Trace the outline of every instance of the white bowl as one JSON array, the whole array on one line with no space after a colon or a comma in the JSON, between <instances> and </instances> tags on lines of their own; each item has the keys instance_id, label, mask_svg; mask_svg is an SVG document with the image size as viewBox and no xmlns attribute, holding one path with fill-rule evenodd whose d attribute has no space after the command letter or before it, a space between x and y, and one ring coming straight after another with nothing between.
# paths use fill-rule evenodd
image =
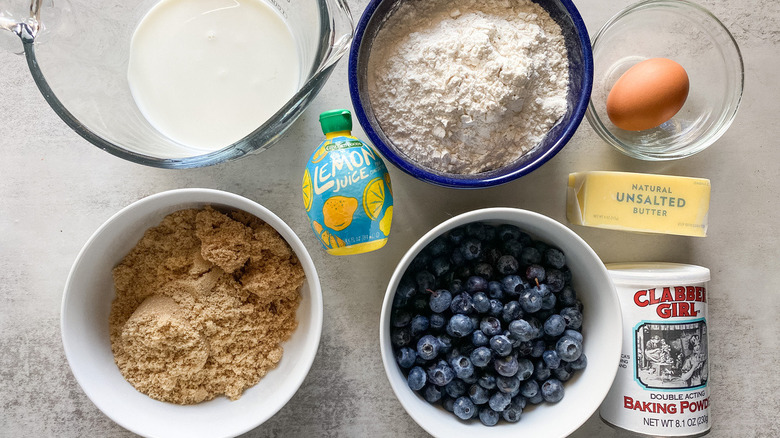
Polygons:
<instances>
[{"instance_id":1,"label":"white bowl","mask_svg":"<svg viewBox=\"0 0 780 438\"><path fill-rule=\"evenodd\" d=\"M509 208L489 208L465 213L450 219L434 228L416 242L407 252L397 267L389 283L381 312L380 327L381 354L388 379L399 401L412 418L430 434L440 437L467 436L471 438L487 437L492 438L525 436L530 437L564 437L574 432L597 410L610 388L618 369L622 338L622 320L620 307L616 292L605 267L595 252L575 233L555 220L533 212ZM564 384L566 396L556 404L544 403L538 406L526 408L518 423L501 422L493 427L484 426L479 421L463 422L439 406L431 405L410 389L395 359L390 339L390 316L396 289L404 273L414 257L439 235L464 224L480 221L495 224L514 224L536 239L557 246L565 253L568 267L572 270L572 284L584 306L583 332L585 353L588 361L587 367Z\"/></svg>"},{"instance_id":2,"label":"white bowl","mask_svg":"<svg viewBox=\"0 0 780 438\"><path fill-rule=\"evenodd\" d=\"M61 314L61 326L64 349L74 376L86 394L99 409L122 427L141 435L151 437L222 437L235 436L257 427L281 409L300 387L311 366L317 351L322 330L323 306L320 285L314 265L302 242L286 224L269 210L246 198L226 192L206 189L182 189L159 193L137 201L115 214L94 233L77 256L65 286ZM109 314L114 295L112 269L136 244L148 228L158 225L165 216L180 209L203 207L207 205L239 209L256 216L274 227L289 244L301 262L306 278L301 290L302 300L297 311L298 328L284 345L284 354L281 362L256 385L246 390L240 399L231 401L224 397L194 405L178 405L157 401L139 392L124 379L114 361L109 338Z\"/></svg>"}]
</instances>

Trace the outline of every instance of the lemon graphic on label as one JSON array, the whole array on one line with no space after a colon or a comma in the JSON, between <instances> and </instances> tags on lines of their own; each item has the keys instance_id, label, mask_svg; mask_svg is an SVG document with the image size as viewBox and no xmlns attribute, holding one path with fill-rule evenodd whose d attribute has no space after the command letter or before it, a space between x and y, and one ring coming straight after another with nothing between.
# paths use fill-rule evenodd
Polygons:
<instances>
[{"instance_id":1,"label":"lemon graphic on label","mask_svg":"<svg viewBox=\"0 0 780 438\"><path fill-rule=\"evenodd\" d=\"M312 182L310 174L307 168L304 173L302 185L303 200L306 211L310 211L312 205L313 197Z\"/></svg>"},{"instance_id":2,"label":"lemon graphic on label","mask_svg":"<svg viewBox=\"0 0 780 438\"><path fill-rule=\"evenodd\" d=\"M334 196L325 201L323 208L324 225L336 231L340 231L348 227L352 222L354 213L357 209L358 205L357 199L343 196Z\"/></svg>"},{"instance_id":3,"label":"lemon graphic on label","mask_svg":"<svg viewBox=\"0 0 780 438\"><path fill-rule=\"evenodd\" d=\"M390 177L389 173L385 172L387 173L384 173L383 178L387 186L387 189L392 197L393 194L393 190L392 189Z\"/></svg>"},{"instance_id":4,"label":"lemon graphic on label","mask_svg":"<svg viewBox=\"0 0 780 438\"><path fill-rule=\"evenodd\" d=\"M364 189L363 198L363 207L366 214L371 220L376 220L381 212L385 198L385 193L383 179L379 177L370 181Z\"/></svg>"},{"instance_id":5,"label":"lemon graphic on label","mask_svg":"<svg viewBox=\"0 0 780 438\"><path fill-rule=\"evenodd\" d=\"M312 227L315 233L326 247L330 249L334 248L338 248L346 246L345 242L337 236L333 235L329 232L323 228L323 226L316 221L312 221Z\"/></svg>"},{"instance_id":6,"label":"lemon graphic on label","mask_svg":"<svg viewBox=\"0 0 780 438\"><path fill-rule=\"evenodd\" d=\"M389 236L391 226L393 211L393 206L389 206L386 210L384 216L379 223L379 227L382 232L385 236Z\"/></svg>"},{"instance_id":7,"label":"lemon graphic on label","mask_svg":"<svg viewBox=\"0 0 780 438\"><path fill-rule=\"evenodd\" d=\"M311 158L311 162L313 163L317 163L321 161L328 153L328 152L325 147L326 145L327 144L323 144L313 155ZM326 143L329 144L331 143Z\"/></svg>"}]
</instances>

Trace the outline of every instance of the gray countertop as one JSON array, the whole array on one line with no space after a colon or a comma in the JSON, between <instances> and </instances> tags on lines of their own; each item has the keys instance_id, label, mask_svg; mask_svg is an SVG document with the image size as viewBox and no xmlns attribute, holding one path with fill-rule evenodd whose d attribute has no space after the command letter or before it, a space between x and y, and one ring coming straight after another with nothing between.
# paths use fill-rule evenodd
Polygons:
<instances>
[{"instance_id":1,"label":"gray countertop","mask_svg":"<svg viewBox=\"0 0 780 438\"><path fill-rule=\"evenodd\" d=\"M308 377L292 400L273 418L245 436L426 436L396 401L385 376L377 345L380 305L393 268L410 245L436 224L461 212L488 206L520 207L545 214L565 224L565 186L568 172L591 170L619 170L710 178L712 187L708 238L637 234L571 226L606 261L666 261L703 265L713 271L709 289L710 365L712 437L780 436L777 366L780 361L779 237L776 192L780 186L778 70L780 66L780 3L773 0L707 0L702 3L724 22L740 44L745 64L745 91L737 119L725 135L706 151L687 159L660 163L642 162L622 155L601 140L585 120L568 145L556 157L530 175L500 187L475 191L456 191L423 183L391 167L396 207L392 235L385 249L361 256L333 257L321 250L299 202L300 178L309 154L320 139L317 117L322 110L351 106L346 84L346 60L342 60L319 96L277 145L266 152L209 168L175 171L154 169L123 161L94 147L70 130L45 103L35 86L22 57L3 51L0 59L0 267L0 436L133 436L101 413L85 396L71 374L64 355L59 330L60 301L67 274L81 246L100 225L121 208L145 196L169 189L195 187L222 189L248 197L275 212L297 232L309 250L321 276L325 320L320 349ZM591 35L629 1L576 0ZM604 425L595 414L574 436L629 436ZM355 0L349 2L356 20L368 2Z\"/></svg>"}]
</instances>

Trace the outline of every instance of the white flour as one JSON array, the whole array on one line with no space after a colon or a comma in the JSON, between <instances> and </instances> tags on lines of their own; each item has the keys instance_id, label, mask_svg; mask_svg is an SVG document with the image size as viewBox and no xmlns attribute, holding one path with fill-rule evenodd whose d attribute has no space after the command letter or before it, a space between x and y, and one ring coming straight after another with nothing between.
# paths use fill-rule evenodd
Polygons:
<instances>
[{"instance_id":1,"label":"white flour","mask_svg":"<svg viewBox=\"0 0 780 438\"><path fill-rule=\"evenodd\" d=\"M540 6L527 0L416 0L406 2L390 17L379 32L369 61L368 88L374 112L383 130L396 146L416 162L437 171L460 174L474 174L505 166L536 146L566 111L568 84L568 58L560 26Z\"/></svg>"}]
</instances>

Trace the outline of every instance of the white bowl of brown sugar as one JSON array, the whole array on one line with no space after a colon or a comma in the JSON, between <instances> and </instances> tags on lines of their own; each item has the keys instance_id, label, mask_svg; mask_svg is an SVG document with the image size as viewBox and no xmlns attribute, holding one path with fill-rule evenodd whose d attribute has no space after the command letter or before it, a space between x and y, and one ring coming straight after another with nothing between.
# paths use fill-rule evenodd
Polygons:
<instances>
[{"instance_id":1,"label":"white bowl of brown sugar","mask_svg":"<svg viewBox=\"0 0 780 438\"><path fill-rule=\"evenodd\" d=\"M246 198L226 192L207 189L180 189L160 193L137 201L115 214L93 234L77 256L66 283L61 310L61 328L65 353L76 380L93 403L110 418L131 432L150 437L233 437L257 427L281 409L300 387L314 360L321 335L323 316L322 294L315 267L305 247L289 226L266 208Z\"/></svg>"}]
</instances>

